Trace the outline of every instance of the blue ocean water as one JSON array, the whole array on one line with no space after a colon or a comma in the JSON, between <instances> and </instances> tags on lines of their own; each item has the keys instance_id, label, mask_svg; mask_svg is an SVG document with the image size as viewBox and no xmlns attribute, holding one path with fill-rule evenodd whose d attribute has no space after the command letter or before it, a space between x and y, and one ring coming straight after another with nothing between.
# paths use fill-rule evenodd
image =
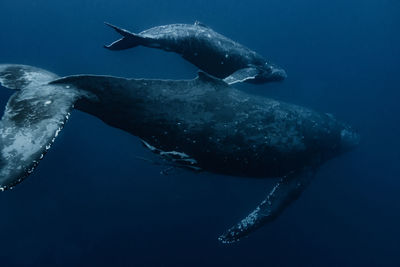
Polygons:
<instances>
[{"instance_id":1,"label":"blue ocean water","mask_svg":"<svg viewBox=\"0 0 400 267\"><path fill-rule=\"evenodd\" d=\"M181 1L139 0L135 1L73 0L68 1L24 0L0 0L0 63L14 63L34 65L62 75L89 73L133 77L182 79L195 77L197 69L178 55L141 47L121 52L109 52L101 46L119 37L102 23L107 21L135 32L154 26L173 23L192 23L199 20L219 32L255 50L286 70L289 78L282 83L259 85L239 85L243 90L331 113L356 128L361 136L361 144L356 150L330 161L320 169L315 180L297 201L274 222L260 229L238 243L227 245L219 244L217 236L251 211L268 193L273 181L181 172L166 176L160 175L161 167L137 160L136 156L148 155L136 137L106 125L94 117L75 111L49 153L30 177L14 189L0 194L0 266L400 266L400 194L400 140L399 108L400 60L400 2L396 0L270 1ZM0 104L4 106L11 92L1 87Z\"/></svg>"}]
</instances>

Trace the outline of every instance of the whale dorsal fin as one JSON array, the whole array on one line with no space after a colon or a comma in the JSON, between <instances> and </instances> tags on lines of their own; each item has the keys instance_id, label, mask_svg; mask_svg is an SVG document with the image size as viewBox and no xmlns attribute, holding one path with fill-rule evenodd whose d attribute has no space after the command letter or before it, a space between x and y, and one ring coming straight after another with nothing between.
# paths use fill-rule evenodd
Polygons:
<instances>
[{"instance_id":1,"label":"whale dorsal fin","mask_svg":"<svg viewBox=\"0 0 400 267\"><path fill-rule=\"evenodd\" d=\"M209 26L201 22L196 20L194 24L196 26L198 26L206 28L211 28Z\"/></svg>"},{"instance_id":2,"label":"whale dorsal fin","mask_svg":"<svg viewBox=\"0 0 400 267\"><path fill-rule=\"evenodd\" d=\"M198 79L199 79L203 81L214 81L219 80L219 79L212 76L202 71L198 71Z\"/></svg>"},{"instance_id":3,"label":"whale dorsal fin","mask_svg":"<svg viewBox=\"0 0 400 267\"><path fill-rule=\"evenodd\" d=\"M217 78L206 73L202 71L198 71L198 77L195 79L206 83L211 83L220 85L224 86L228 86L228 84L221 79Z\"/></svg>"}]
</instances>

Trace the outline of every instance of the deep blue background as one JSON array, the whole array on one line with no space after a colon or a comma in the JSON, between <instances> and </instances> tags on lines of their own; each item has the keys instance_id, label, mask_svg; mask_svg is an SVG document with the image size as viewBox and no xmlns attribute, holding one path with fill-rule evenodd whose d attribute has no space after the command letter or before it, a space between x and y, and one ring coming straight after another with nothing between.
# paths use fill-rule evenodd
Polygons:
<instances>
[{"instance_id":1,"label":"deep blue background","mask_svg":"<svg viewBox=\"0 0 400 267\"><path fill-rule=\"evenodd\" d=\"M400 72L400 2L396 0L320 0L172 1L158 0L114 1L72 0L68 1L22 0L0 0L0 62L28 64L41 67L62 75L85 73L109 74L127 77L164 78L193 78L197 69L176 55L142 47L122 52L107 52L101 45L117 39L117 35L101 23L107 21L134 31L140 31L153 26L172 23L192 23L199 20L221 33L250 47L287 70L289 77L284 83L257 86L241 85L242 90L307 106L320 111L331 113L359 130L362 140L358 149L329 162L320 169L315 180L298 201L273 223L261 229L242 241L232 245L218 244L216 237L250 211L265 197L272 184L270 180L259 180L180 172L166 177L159 174L162 167L139 161L134 157L148 155L135 137L107 126L97 119L76 111L50 151L32 176L13 190L0 194L0 266L308 266L400 266L400 176L399 106ZM0 105L4 106L11 92L2 88L0 95Z\"/></svg>"}]
</instances>

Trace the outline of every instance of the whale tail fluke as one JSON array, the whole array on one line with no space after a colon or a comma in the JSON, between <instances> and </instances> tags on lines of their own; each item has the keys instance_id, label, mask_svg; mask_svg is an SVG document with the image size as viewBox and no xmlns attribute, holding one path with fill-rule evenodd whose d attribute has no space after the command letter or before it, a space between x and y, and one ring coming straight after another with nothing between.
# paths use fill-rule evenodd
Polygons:
<instances>
[{"instance_id":1,"label":"whale tail fluke","mask_svg":"<svg viewBox=\"0 0 400 267\"><path fill-rule=\"evenodd\" d=\"M0 84L15 91L8 101L6 105L4 113L0 121L0 192L11 188L29 175L38 164L48 150L63 127L75 102L80 96L79 91L70 86L53 85L48 83L59 76L38 68L22 65L6 65L0 64Z\"/></svg>"},{"instance_id":2,"label":"whale tail fluke","mask_svg":"<svg viewBox=\"0 0 400 267\"><path fill-rule=\"evenodd\" d=\"M103 46L107 49L112 50L123 50L135 47L144 44L145 38L137 34L135 34L124 29L118 27L109 23L105 22L106 25L112 28L118 33L123 36L123 37L119 39L108 45Z\"/></svg>"},{"instance_id":3,"label":"whale tail fluke","mask_svg":"<svg viewBox=\"0 0 400 267\"><path fill-rule=\"evenodd\" d=\"M39 86L47 83L58 78L59 77L55 74L42 69L31 66L26 65L8 64L0 64L0 84L6 88L19 91L20 90L24 90L25 88Z\"/></svg>"}]
</instances>

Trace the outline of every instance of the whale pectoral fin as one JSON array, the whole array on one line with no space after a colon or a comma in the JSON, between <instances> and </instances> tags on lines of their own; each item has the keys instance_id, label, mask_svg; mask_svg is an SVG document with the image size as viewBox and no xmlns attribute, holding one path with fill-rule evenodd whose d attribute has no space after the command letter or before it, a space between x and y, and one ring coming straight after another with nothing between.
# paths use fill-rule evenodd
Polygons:
<instances>
[{"instance_id":1,"label":"whale pectoral fin","mask_svg":"<svg viewBox=\"0 0 400 267\"><path fill-rule=\"evenodd\" d=\"M259 70L257 68L251 67L246 68L240 69L229 76L223 79L224 81L225 82L230 85L241 82L246 82L244 81L255 79L258 74L259 74Z\"/></svg>"},{"instance_id":2,"label":"whale pectoral fin","mask_svg":"<svg viewBox=\"0 0 400 267\"><path fill-rule=\"evenodd\" d=\"M307 169L298 174L293 174L279 180L267 197L260 205L245 218L228 230L217 239L223 243L232 243L238 241L253 231L259 228L267 223L272 221L279 216L286 207L296 200L314 177L314 171L310 169Z\"/></svg>"},{"instance_id":3,"label":"whale pectoral fin","mask_svg":"<svg viewBox=\"0 0 400 267\"><path fill-rule=\"evenodd\" d=\"M153 146L144 140L142 138L141 141L144 147L148 149L153 153L157 155L168 163L167 165L184 169L196 172L199 172L203 170L198 166L198 161L197 163L196 159L190 157L190 156L183 152L173 151L164 151L160 149ZM162 172L162 174L166 174L164 173Z\"/></svg>"},{"instance_id":4,"label":"whale pectoral fin","mask_svg":"<svg viewBox=\"0 0 400 267\"><path fill-rule=\"evenodd\" d=\"M14 93L10 98L6 106L3 116L0 121L0 191L10 188L21 181L31 173L48 150L62 128L69 116L69 113L75 101L78 97L78 92L72 88L65 88L58 85L42 85L38 86L28 86L21 90ZM16 73L21 73L26 77L33 77L41 71L30 73L26 68L15 69ZM0 76L5 73L0 71ZM28 78L27 83L31 82Z\"/></svg>"}]
</instances>

